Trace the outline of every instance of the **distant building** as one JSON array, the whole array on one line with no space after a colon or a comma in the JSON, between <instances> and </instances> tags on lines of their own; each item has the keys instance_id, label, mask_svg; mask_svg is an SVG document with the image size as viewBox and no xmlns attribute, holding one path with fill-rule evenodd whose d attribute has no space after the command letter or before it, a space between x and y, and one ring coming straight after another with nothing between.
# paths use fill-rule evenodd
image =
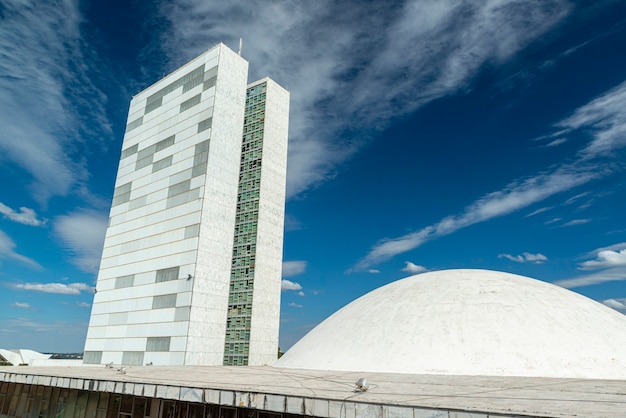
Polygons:
<instances>
[{"instance_id":1,"label":"distant building","mask_svg":"<svg viewBox=\"0 0 626 418\"><path fill-rule=\"evenodd\" d=\"M10 364L16 366L28 364L35 360L44 360L48 359L52 356L48 354L43 354L32 350L24 349L0 349L0 365L6 365Z\"/></svg>"},{"instance_id":2,"label":"distant building","mask_svg":"<svg viewBox=\"0 0 626 418\"><path fill-rule=\"evenodd\" d=\"M248 63L224 45L219 44L135 96L131 102L85 348L84 363L88 364L161 365L260 365L273 363L277 354L285 195L289 93L269 78L247 85Z\"/></svg>"}]
</instances>

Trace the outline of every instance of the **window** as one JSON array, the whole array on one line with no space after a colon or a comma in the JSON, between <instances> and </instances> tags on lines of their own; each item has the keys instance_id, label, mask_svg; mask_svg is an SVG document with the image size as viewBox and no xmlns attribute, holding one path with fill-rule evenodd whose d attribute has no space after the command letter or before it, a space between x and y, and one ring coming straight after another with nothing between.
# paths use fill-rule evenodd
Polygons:
<instances>
[{"instance_id":1,"label":"window","mask_svg":"<svg viewBox=\"0 0 626 418\"><path fill-rule=\"evenodd\" d=\"M152 169L153 173L168 167L172 165L173 155L172 157L171 155L167 157L158 161L154 162Z\"/></svg>"},{"instance_id":2,"label":"window","mask_svg":"<svg viewBox=\"0 0 626 418\"><path fill-rule=\"evenodd\" d=\"M155 144L155 152L158 152L174 144L175 140L175 135L173 135Z\"/></svg>"},{"instance_id":3,"label":"window","mask_svg":"<svg viewBox=\"0 0 626 418\"><path fill-rule=\"evenodd\" d=\"M136 153L137 153L138 148L138 144L136 144L122 151L120 159L123 159L127 157Z\"/></svg>"},{"instance_id":4,"label":"window","mask_svg":"<svg viewBox=\"0 0 626 418\"><path fill-rule=\"evenodd\" d=\"M139 118L128 123L126 128L126 132L132 131L132 130L137 128L142 125L143 121L143 117L139 117Z\"/></svg>"},{"instance_id":5,"label":"window","mask_svg":"<svg viewBox=\"0 0 626 418\"><path fill-rule=\"evenodd\" d=\"M185 180L185 181L175 184L169 187L168 192L168 198L182 193L190 190L190 184L191 180Z\"/></svg>"},{"instance_id":6,"label":"window","mask_svg":"<svg viewBox=\"0 0 626 418\"><path fill-rule=\"evenodd\" d=\"M158 309L176 307L177 294L167 294L165 295L161 295L153 297L152 309Z\"/></svg>"},{"instance_id":7,"label":"window","mask_svg":"<svg viewBox=\"0 0 626 418\"><path fill-rule=\"evenodd\" d=\"M124 353L123 351L122 364L125 365L143 365L143 362L144 352L134 351L125 351Z\"/></svg>"},{"instance_id":8,"label":"window","mask_svg":"<svg viewBox=\"0 0 626 418\"><path fill-rule=\"evenodd\" d=\"M209 118L204 120L200 122L199 121L197 133L198 132L199 133L208 129L211 128L212 124L212 117Z\"/></svg>"},{"instance_id":9,"label":"window","mask_svg":"<svg viewBox=\"0 0 626 418\"><path fill-rule=\"evenodd\" d=\"M161 351L169 351L170 345L171 337L148 337L146 347L146 351L150 352Z\"/></svg>"},{"instance_id":10,"label":"window","mask_svg":"<svg viewBox=\"0 0 626 418\"><path fill-rule=\"evenodd\" d=\"M125 276L117 277L115 281L115 289L129 287L133 286L134 280L134 275L129 275Z\"/></svg>"},{"instance_id":11,"label":"window","mask_svg":"<svg viewBox=\"0 0 626 418\"><path fill-rule=\"evenodd\" d=\"M181 113L200 103L201 101L201 94L199 94L181 103L180 107L180 111Z\"/></svg>"},{"instance_id":12,"label":"window","mask_svg":"<svg viewBox=\"0 0 626 418\"><path fill-rule=\"evenodd\" d=\"M156 273L156 283L168 281L175 280L179 278L179 266L165 269L158 270Z\"/></svg>"}]
</instances>

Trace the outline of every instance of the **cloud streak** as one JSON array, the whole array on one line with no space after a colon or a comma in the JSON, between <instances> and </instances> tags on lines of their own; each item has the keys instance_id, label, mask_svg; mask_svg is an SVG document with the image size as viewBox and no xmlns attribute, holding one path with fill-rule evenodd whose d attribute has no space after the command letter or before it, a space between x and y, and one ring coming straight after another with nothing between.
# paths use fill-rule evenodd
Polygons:
<instances>
[{"instance_id":1,"label":"cloud streak","mask_svg":"<svg viewBox=\"0 0 626 418\"><path fill-rule=\"evenodd\" d=\"M69 250L72 255L71 262L77 266L83 271L90 273L97 273L101 257L105 234L108 223L108 217L105 213L88 210L79 210L66 215L60 216L54 219L53 226L54 234L61 242L63 246Z\"/></svg>"},{"instance_id":2,"label":"cloud streak","mask_svg":"<svg viewBox=\"0 0 626 418\"><path fill-rule=\"evenodd\" d=\"M78 2L73 0L42 2L31 0L11 0L3 2L0 26L0 91L0 123L3 127L0 133L1 159L18 165L32 177L31 190L34 197L44 204L50 196L68 194L75 185L86 180L87 172L84 161L86 138L98 138L86 127L96 125L101 138L112 134L102 104L106 99L102 93L90 80L91 73L98 71L96 66L91 66L81 36L80 28L82 23Z\"/></svg>"},{"instance_id":3,"label":"cloud streak","mask_svg":"<svg viewBox=\"0 0 626 418\"><path fill-rule=\"evenodd\" d=\"M292 277L304 273L307 265L306 261L284 261L282 265L282 277Z\"/></svg>"},{"instance_id":4,"label":"cloud streak","mask_svg":"<svg viewBox=\"0 0 626 418\"><path fill-rule=\"evenodd\" d=\"M36 270L43 270L43 267L39 263L34 260L30 258L20 254L15 251L16 244L7 234L0 230L0 258L6 258L15 260L27 265Z\"/></svg>"},{"instance_id":5,"label":"cloud streak","mask_svg":"<svg viewBox=\"0 0 626 418\"><path fill-rule=\"evenodd\" d=\"M7 206L0 202L0 213L12 221L27 225L34 226L42 226L46 223L46 219L38 219L36 212L32 209L24 207L20 207L19 211L15 211L15 210Z\"/></svg>"},{"instance_id":6,"label":"cloud streak","mask_svg":"<svg viewBox=\"0 0 626 418\"><path fill-rule=\"evenodd\" d=\"M549 259L544 255L539 253L535 254L525 252L521 254L516 256L508 254L502 254L498 255L498 258L505 258L511 261L520 263L524 263L529 262L539 264L544 262Z\"/></svg>"},{"instance_id":7,"label":"cloud streak","mask_svg":"<svg viewBox=\"0 0 626 418\"><path fill-rule=\"evenodd\" d=\"M281 291L301 291L302 287L299 283L290 281L291 280L283 279L281 283Z\"/></svg>"},{"instance_id":8,"label":"cloud streak","mask_svg":"<svg viewBox=\"0 0 626 418\"><path fill-rule=\"evenodd\" d=\"M419 231L396 238L382 240L361 260L356 264L355 268L360 270L385 261L397 255L411 250L432 239L453 233L460 229L520 210L553 195L566 191L599 177L603 173L579 166L563 166L551 172L543 173L536 176L510 183L502 190L488 194L469 205L461 214L446 217L434 225L428 226Z\"/></svg>"},{"instance_id":9,"label":"cloud streak","mask_svg":"<svg viewBox=\"0 0 626 418\"><path fill-rule=\"evenodd\" d=\"M455 215L444 218L438 223L409 234L396 238L380 240L363 259L356 264L355 269L364 269L416 248L429 240L452 233L462 228L500 216L506 215L555 195L625 169L624 164L617 159L610 161L611 153L626 146L626 81L576 110L569 116L555 125L559 130L558 135L585 132L589 138L589 142L578 152L574 161L528 178L514 181L501 190L484 196L470 205L459 215ZM592 219L575 219L562 225L571 226L589 223ZM561 221L559 217L547 223ZM582 193L572 199L586 195ZM536 210L531 215L539 214ZM565 203L572 203L571 199Z\"/></svg>"},{"instance_id":10,"label":"cloud streak","mask_svg":"<svg viewBox=\"0 0 626 418\"><path fill-rule=\"evenodd\" d=\"M338 166L359 150L370 138L365 133L384 129L395 119L411 113L430 101L466 89L484 65L504 63L534 39L554 26L570 12L570 4L563 0L553 0L530 4L525 1L458 2L450 0L384 3L362 3L356 8L349 2L318 1L293 3L248 1L212 2L197 0L184 0L176 2L162 2L161 16L170 22L170 30L161 40L170 56L174 68L216 42L223 41L234 47L240 36L244 39L243 56L249 60L252 79L269 75L291 91L291 104L288 195L293 196L334 176Z\"/></svg>"},{"instance_id":11,"label":"cloud streak","mask_svg":"<svg viewBox=\"0 0 626 418\"><path fill-rule=\"evenodd\" d=\"M412 274L417 274L422 273L427 271L427 268L424 267L420 265L417 265L409 261L405 261L405 267L401 270L404 272Z\"/></svg>"},{"instance_id":12,"label":"cloud streak","mask_svg":"<svg viewBox=\"0 0 626 418\"><path fill-rule=\"evenodd\" d=\"M555 284L565 288L575 288L605 283L605 282L626 280L626 243L622 242L606 247L596 249L585 255L585 257L593 257L593 259L582 262L578 265L579 270L592 271L597 270L596 272L555 282Z\"/></svg>"},{"instance_id":13,"label":"cloud streak","mask_svg":"<svg viewBox=\"0 0 626 418\"><path fill-rule=\"evenodd\" d=\"M41 292L44 293L63 294L72 295L79 295L82 291L89 292L93 291L92 287L85 283L71 283L67 284L59 283L22 283L20 284L15 284L13 287L20 290Z\"/></svg>"}]
</instances>

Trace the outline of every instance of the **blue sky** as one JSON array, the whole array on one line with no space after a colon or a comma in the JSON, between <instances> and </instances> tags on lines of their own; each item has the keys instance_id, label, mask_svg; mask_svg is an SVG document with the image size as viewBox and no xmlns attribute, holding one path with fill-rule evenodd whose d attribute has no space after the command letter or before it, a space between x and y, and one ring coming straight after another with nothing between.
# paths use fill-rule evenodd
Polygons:
<instances>
[{"instance_id":1,"label":"blue sky","mask_svg":"<svg viewBox=\"0 0 626 418\"><path fill-rule=\"evenodd\" d=\"M626 313L626 4L621 1L586 1L542 0L336 2L230 1L66 1L0 0L0 251L0 346L45 351L82 351L130 98L136 93L221 40L235 50L243 37L243 55L250 63L250 81L269 75L292 92L281 330L281 348L286 349L311 328L346 303L386 283L423 271L453 268L487 268L520 274L558 284Z\"/></svg>"}]
</instances>

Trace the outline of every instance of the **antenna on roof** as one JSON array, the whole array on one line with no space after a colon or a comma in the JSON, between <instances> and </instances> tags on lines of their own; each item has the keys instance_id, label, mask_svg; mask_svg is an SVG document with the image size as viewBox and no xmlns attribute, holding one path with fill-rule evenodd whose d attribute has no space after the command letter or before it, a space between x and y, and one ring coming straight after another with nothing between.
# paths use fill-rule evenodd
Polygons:
<instances>
[{"instance_id":1,"label":"antenna on roof","mask_svg":"<svg viewBox=\"0 0 626 418\"><path fill-rule=\"evenodd\" d=\"M239 41L239 46L238 55L241 56L242 45L243 41L241 37Z\"/></svg>"}]
</instances>

